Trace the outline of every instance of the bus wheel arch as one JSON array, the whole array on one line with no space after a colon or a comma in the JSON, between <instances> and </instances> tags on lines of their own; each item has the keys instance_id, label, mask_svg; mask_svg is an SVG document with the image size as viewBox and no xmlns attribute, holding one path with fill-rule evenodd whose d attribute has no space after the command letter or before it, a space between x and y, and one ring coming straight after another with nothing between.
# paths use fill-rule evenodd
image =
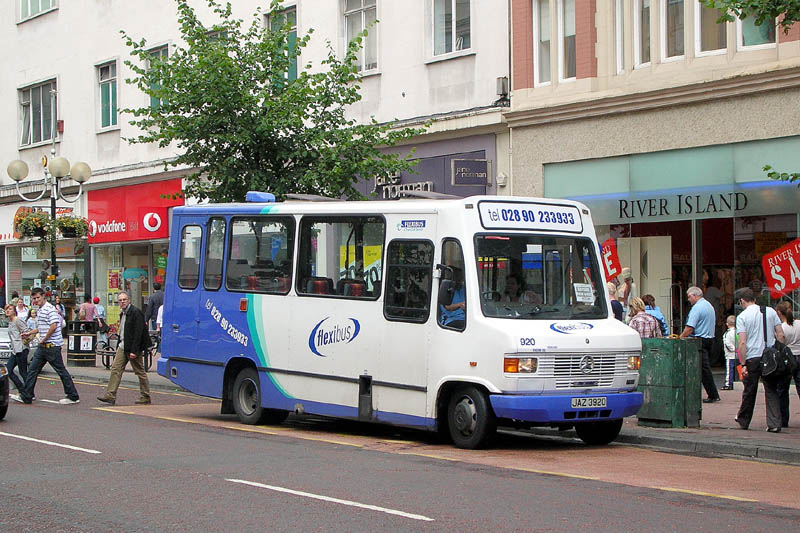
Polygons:
<instances>
[{"instance_id":1,"label":"bus wheel arch","mask_svg":"<svg viewBox=\"0 0 800 533\"><path fill-rule=\"evenodd\" d=\"M235 380L242 369L249 367L256 371L256 365L249 359L241 357L237 357L230 360L226 365L223 378L221 414L236 414L233 402L233 388Z\"/></svg>"},{"instance_id":2,"label":"bus wheel arch","mask_svg":"<svg viewBox=\"0 0 800 533\"><path fill-rule=\"evenodd\" d=\"M476 449L485 447L493 436L497 426L496 419L489 400L488 389L478 384L463 382L450 382L444 384L440 389L437 401L437 421L440 435L448 435L455 445L460 448Z\"/></svg>"}]
</instances>

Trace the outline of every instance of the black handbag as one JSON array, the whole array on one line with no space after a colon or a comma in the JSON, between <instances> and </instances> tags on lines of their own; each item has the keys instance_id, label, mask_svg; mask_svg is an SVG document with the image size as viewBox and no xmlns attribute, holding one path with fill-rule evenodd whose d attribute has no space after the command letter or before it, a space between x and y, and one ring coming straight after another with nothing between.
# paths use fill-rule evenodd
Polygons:
<instances>
[{"instance_id":1,"label":"black handbag","mask_svg":"<svg viewBox=\"0 0 800 533\"><path fill-rule=\"evenodd\" d=\"M792 375L797 367L797 359L787 346L776 339L772 347L766 346L767 333L766 316L766 310L764 306L761 306L765 346L761 359L761 372L762 376L772 378L779 378Z\"/></svg>"}]
</instances>

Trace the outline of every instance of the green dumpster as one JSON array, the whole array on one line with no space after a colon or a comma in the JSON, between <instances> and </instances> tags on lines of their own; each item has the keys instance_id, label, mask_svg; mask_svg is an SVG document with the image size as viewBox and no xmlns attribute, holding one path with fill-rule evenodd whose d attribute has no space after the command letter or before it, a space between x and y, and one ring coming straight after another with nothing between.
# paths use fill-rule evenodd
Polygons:
<instances>
[{"instance_id":1,"label":"green dumpster","mask_svg":"<svg viewBox=\"0 0 800 533\"><path fill-rule=\"evenodd\" d=\"M638 414L638 423L643 426L660 427L698 427L701 416L701 363L699 353L699 341L694 339L683 340L664 338L642 339L642 353L639 385L638 390L643 393L643 404Z\"/></svg>"}]
</instances>

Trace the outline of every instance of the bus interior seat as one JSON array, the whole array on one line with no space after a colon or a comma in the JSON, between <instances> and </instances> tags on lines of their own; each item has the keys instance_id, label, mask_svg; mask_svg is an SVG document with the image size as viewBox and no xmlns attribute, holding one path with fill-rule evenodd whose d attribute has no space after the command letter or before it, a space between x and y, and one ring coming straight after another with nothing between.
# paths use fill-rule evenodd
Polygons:
<instances>
[{"instance_id":1,"label":"bus interior seat","mask_svg":"<svg viewBox=\"0 0 800 533\"><path fill-rule=\"evenodd\" d=\"M333 280L331 278L314 276L307 279L305 286L306 288L306 293L315 294L332 294L334 290Z\"/></svg>"},{"instance_id":2,"label":"bus interior seat","mask_svg":"<svg viewBox=\"0 0 800 533\"><path fill-rule=\"evenodd\" d=\"M199 266L198 261L192 258L185 257L181 259L179 278L179 285L183 287L191 287L196 286L199 276Z\"/></svg>"},{"instance_id":3,"label":"bus interior seat","mask_svg":"<svg viewBox=\"0 0 800 533\"><path fill-rule=\"evenodd\" d=\"M344 296L361 297L365 296L366 288L366 284L363 280L351 279L344 279L339 281L341 288L340 294L344 295Z\"/></svg>"}]
</instances>

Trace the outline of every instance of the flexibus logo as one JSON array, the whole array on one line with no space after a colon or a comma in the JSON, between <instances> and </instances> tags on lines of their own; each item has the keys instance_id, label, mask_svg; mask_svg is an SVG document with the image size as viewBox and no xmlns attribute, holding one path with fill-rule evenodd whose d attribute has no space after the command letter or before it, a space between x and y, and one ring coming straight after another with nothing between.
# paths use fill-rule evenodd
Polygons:
<instances>
[{"instance_id":1,"label":"flexibus logo","mask_svg":"<svg viewBox=\"0 0 800 533\"><path fill-rule=\"evenodd\" d=\"M587 323L554 323L550 325L550 329L557 332L565 334L569 334L592 329L594 325Z\"/></svg>"},{"instance_id":2,"label":"flexibus logo","mask_svg":"<svg viewBox=\"0 0 800 533\"><path fill-rule=\"evenodd\" d=\"M324 323L331 318L329 316L317 323L311 332L308 343L311 351L316 355L322 357L327 357L320 351L336 344L346 344L352 342L358 335L360 331L360 325L359 321L353 318L348 318L344 324L330 323L326 324Z\"/></svg>"}]
</instances>

